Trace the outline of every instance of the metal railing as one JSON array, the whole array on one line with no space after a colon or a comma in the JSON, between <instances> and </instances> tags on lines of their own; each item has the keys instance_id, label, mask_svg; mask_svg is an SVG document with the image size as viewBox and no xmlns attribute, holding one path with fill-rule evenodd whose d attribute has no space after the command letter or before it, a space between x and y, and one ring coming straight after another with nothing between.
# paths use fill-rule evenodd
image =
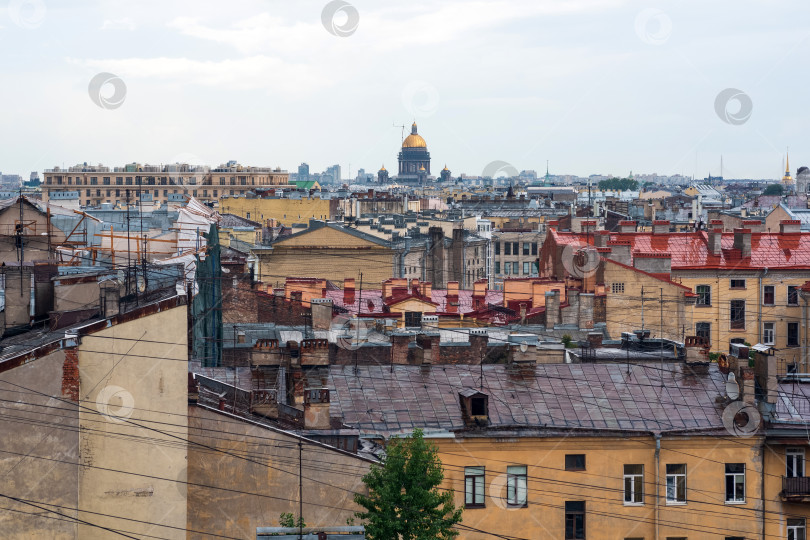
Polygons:
<instances>
[{"instance_id":1,"label":"metal railing","mask_svg":"<svg viewBox=\"0 0 810 540\"><path fill-rule=\"evenodd\" d=\"M782 476L783 491L783 495L787 497L804 496L810 496L810 477L792 477Z\"/></svg>"}]
</instances>

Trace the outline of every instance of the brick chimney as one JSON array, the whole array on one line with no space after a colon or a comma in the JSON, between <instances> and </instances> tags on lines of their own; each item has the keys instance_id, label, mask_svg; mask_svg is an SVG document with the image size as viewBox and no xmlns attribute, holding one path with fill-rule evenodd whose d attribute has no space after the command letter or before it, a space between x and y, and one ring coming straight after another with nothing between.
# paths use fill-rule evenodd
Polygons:
<instances>
[{"instance_id":1,"label":"brick chimney","mask_svg":"<svg viewBox=\"0 0 810 540\"><path fill-rule=\"evenodd\" d=\"M549 291L545 293L545 304L546 328L551 329L556 325L560 323L560 291L555 289L556 290Z\"/></svg>"},{"instance_id":2,"label":"brick chimney","mask_svg":"<svg viewBox=\"0 0 810 540\"><path fill-rule=\"evenodd\" d=\"M798 220L780 220L780 234L797 234L801 232L801 222Z\"/></svg>"},{"instance_id":3,"label":"brick chimney","mask_svg":"<svg viewBox=\"0 0 810 540\"><path fill-rule=\"evenodd\" d=\"M344 290L343 288L344 296L343 304L353 304L355 300L355 278L345 278L344 281Z\"/></svg>"},{"instance_id":4,"label":"brick chimney","mask_svg":"<svg viewBox=\"0 0 810 540\"><path fill-rule=\"evenodd\" d=\"M716 228L709 231L708 236L707 246L709 254L716 256L720 256L722 251L722 238L723 232L721 228Z\"/></svg>"},{"instance_id":5,"label":"brick chimney","mask_svg":"<svg viewBox=\"0 0 810 540\"><path fill-rule=\"evenodd\" d=\"M742 257L751 257L751 230L742 228L734 228L734 243L733 245L734 249L740 250Z\"/></svg>"},{"instance_id":6,"label":"brick chimney","mask_svg":"<svg viewBox=\"0 0 810 540\"><path fill-rule=\"evenodd\" d=\"M607 243L610 239L610 232L606 231L598 231L594 233L594 243L597 248L602 248L607 246Z\"/></svg>"},{"instance_id":7,"label":"brick chimney","mask_svg":"<svg viewBox=\"0 0 810 540\"><path fill-rule=\"evenodd\" d=\"M709 221L709 229L717 229L724 230L724 223L722 220L718 219L713 219Z\"/></svg>"},{"instance_id":8,"label":"brick chimney","mask_svg":"<svg viewBox=\"0 0 810 540\"><path fill-rule=\"evenodd\" d=\"M486 329L482 328L475 328L470 330L469 335L469 339L471 346L470 355L471 353L470 363L477 365L481 363L482 359L487 353L488 339L488 334Z\"/></svg>"},{"instance_id":9,"label":"brick chimney","mask_svg":"<svg viewBox=\"0 0 810 540\"><path fill-rule=\"evenodd\" d=\"M395 333L391 335L392 357L392 363L399 365L407 365L408 363L409 344L412 340L412 334L402 333Z\"/></svg>"},{"instance_id":10,"label":"brick chimney","mask_svg":"<svg viewBox=\"0 0 810 540\"><path fill-rule=\"evenodd\" d=\"M670 220L653 220L653 234L668 234L670 231Z\"/></svg>"},{"instance_id":11,"label":"brick chimney","mask_svg":"<svg viewBox=\"0 0 810 540\"><path fill-rule=\"evenodd\" d=\"M619 233L632 233L637 231L637 225L636 221L627 220L623 220L619 222Z\"/></svg>"}]
</instances>

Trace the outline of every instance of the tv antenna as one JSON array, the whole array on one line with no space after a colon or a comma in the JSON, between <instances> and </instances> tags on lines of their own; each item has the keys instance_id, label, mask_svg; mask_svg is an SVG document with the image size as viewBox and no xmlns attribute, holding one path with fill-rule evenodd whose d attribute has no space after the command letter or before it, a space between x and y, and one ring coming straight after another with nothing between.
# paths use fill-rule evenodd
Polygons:
<instances>
[{"instance_id":1,"label":"tv antenna","mask_svg":"<svg viewBox=\"0 0 810 540\"><path fill-rule=\"evenodd\" d=\"M406 126L404 125L398 125L394 123L393 126L394 127L400 127L401 129L401 141L404 141L404 130Z\"/></svg>"}]
</instances>

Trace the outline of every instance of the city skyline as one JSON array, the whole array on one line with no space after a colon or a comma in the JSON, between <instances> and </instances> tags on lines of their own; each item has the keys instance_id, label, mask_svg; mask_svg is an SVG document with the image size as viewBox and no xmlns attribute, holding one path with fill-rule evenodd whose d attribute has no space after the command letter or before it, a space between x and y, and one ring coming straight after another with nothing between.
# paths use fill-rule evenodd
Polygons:
<instances>
[{"instance_id":1,"label":"city skyline","mask_svg":"<svg viewBox=\"0 0 810 540\"><path fill-rule=\"evenodd\" d=\"M393 5L354 2L355 27L346 12L335 13L331 32L323 20L327 2L278 3L244 2L224 17L215 3L161 2L161 18L154 17L155 1L132 6L92 0L72 7L33 0L13 2L0 13L0 40L8 83L0 91L9 128L0 135L0 170L20 175L84 161L112 165L131 162L168 163L186 161L214 165L226 160L293 171L301 161L320 171L337 162L348 173L394 165L401 141L401 126L418 121L436 164L447 165L455 174L480 175L491 161L506 161L518 170L543 170L550 159L552 174L628 174L630 170L696 176L718 175L721 154L727 178L780 178L787 146L795 169L807 163L808 134L800 127L810 119L793 87L805 84L800 67L810 51L806 33L790 23L804 19L809 7L798 1L772 6L720 2L707 5L664 3L654 7L642 2L608 1L477 3L446 2Z\"/></svg>"}]
</instances>

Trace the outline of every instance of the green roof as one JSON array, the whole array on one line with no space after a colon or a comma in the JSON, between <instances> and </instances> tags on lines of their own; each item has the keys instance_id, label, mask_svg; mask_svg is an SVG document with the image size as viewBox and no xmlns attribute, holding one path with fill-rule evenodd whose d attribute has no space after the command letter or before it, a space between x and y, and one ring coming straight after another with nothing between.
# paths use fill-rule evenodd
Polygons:
<instances>
[{"instance_id":1,"label":"green roof","mask_svg":"<svg viewBox=\"0 0 810 540\"><path fill-rule=\"evenodd\" d=\"M292 181L294 182L292 183L296 185L298 189L314 189L316 186L316 181L312 180L308 180L310 181Z\"/></svg>"}]
</instances>

